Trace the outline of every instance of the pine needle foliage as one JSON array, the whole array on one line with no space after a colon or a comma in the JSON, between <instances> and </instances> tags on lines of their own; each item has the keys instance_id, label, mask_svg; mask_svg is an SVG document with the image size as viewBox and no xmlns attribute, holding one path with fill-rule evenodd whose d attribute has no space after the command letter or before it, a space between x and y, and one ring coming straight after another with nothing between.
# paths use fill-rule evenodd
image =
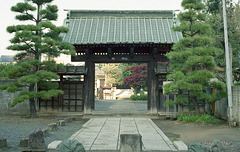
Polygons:
<instances>
[{"instance_id":1,"label":"pine needle foliage","mask_svg":"<svg viewBox=\"0 0 240 152\"><path fill-rule=\"evenodd\" d=\"M50 57L52 58L60 56L60 54L65 54L74 55L75 53L74 47L71 44L63 42L60 34L65 33L69 30L64 27L59 27L53 24L52 21L56 21L58 16L58 7L50 3L54 0L24 0L24 2L17 3L15 6L12 6L11 11L16 12L16 20L18 20L23 24L8 26L6 30L15 36L10 40L11 44L8 49L18 52L15 58L18 62L17 64L9 66L9 68L1 68L1 70L4 74L0 75L1 77L5 77L5 79L13 79L17 80L16 82L4 85L0 87L1 90L6 90L10 92L14 92L23 90L21 88L25 86L29 86L29 91L22 91L18 97L14 99L13 103L11 105L12 107L19 103L29 100L30 104L30 117L37 117L34 99L40 97L44 99L48 99L52 97L63 93L62 91L57 89L58 88L56 83L50 81L58 79L57 70L64 70L63 65L57 65L54 61L50 60ZM44 55L49 56L49 60L46 62L41 62L41 58ZM44 90L41 88L43 86Z\"/></svg>"},{"instance_id":2,"label":"pine needle foliage","mask_svg":"<svg viewBox=\"0 0 240 152\"><path fill-rule=\"evenodd\" d=\"M202 0L183 0L182 2L183 12L179 13L178 18L182 24L175 27L174 30L182 32L185 37L173 46L173 51L168 53L166 55L170 60L170 68L174 72L166 77L173 82L164 85L165 94L173 94L178 93L177 99L174 101L169 101L164 105L172 105L180 103L192 103L195 108L196 115L200 115L200 110L199 103L204 103L207 101L214 101L217 97L207 93L206 92L206 88L214 87L218 87L220 91L224 85L220 85L219 82L213 81L216 77L215 72L216 66L215 59L214 61L215 56L221 55L223 52L222 50L214 47L215 42L213 38L209 36L212 31L210 25L205 22L206 16L203 12L205 6L203 5Z\"/></svg>"}]
</instances>

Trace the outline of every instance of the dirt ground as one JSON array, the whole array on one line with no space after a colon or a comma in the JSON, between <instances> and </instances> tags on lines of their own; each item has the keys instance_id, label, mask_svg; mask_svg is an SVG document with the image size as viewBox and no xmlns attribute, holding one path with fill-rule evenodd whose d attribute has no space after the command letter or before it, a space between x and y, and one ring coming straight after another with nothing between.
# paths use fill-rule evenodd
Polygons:
<instances>
[{"instance_id":1,"label":"dirt ground","mask_svg":"<svg viewBox=\"0 0 240 152\"><path fill-rule=\"evenodd\" d=\"M185 123L175 120L166 120L163 118L159 119L155 119L153 120L156 124L170 139L170 140L175 141L179 140L182 141L188 145L190 145L194 143L197 143L206 145L210 145L212 141L216 140L216 139L220 140L223 144L227 152L240 152L240 129L239 127L235 127L233 128L229 127L227 122L222 123L224 124L218 125L209 125L201 124L189 123Z\"/></svg>"}]
</instances>

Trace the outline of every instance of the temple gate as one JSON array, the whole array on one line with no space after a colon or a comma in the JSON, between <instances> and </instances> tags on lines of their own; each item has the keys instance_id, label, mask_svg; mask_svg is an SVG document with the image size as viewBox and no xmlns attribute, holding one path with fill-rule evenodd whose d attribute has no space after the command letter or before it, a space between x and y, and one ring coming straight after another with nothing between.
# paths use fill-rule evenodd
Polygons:
<instances>
[{"instance_id":1,"label":"temple gate","mask_svg":"<svg viewBox=\"0 0 240 152\"><path fill-rule=\"evenodd\" d=\"M86 74L84 77L84 107L83 109L85 114L91 114L94 108L94 97L95 67L95 63L147 63L148 67L148 75L147 79L148 89L148 112L151 114L157 114L160 106L160 95L162 91L161 87L162 81L159 77L163 77L167 74L166 71L161 72L161 67L159 63L163 63L169 61L165 56L165 54L170 51L173 44L179 41L182 37L181 33L173 31L172 28L176 23L174 11L119 11L88 10L68 10L68 14L63 25L69 28L69 32L63 35L63 41L73 44L76 50L76 55L71 58L72 62L85 62L85 70Z\"/></svg>"}]
</instances>

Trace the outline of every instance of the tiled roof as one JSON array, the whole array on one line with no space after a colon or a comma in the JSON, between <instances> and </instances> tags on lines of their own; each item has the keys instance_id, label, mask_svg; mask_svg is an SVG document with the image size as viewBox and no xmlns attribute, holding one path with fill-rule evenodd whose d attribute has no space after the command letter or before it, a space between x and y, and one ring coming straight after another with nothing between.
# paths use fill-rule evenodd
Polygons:
<instances>
[{"instance_id":1,"label":"tiled roof","mask_svg":"<svg viewBox=\"0 0 240 152\"><path fill-rule=\"evenodd\" d=\"M175 20L173 16L173 11L84 11L78 10L80 11L69 11L68 17L65 21L65 26L69 28L69 32L63 35L63 40L72 44L118 44L123 43L136 44L143 43L168 44L172 44L178 42L182 38L182 34L178 32L173 31L172 28L175 24Z\"/></svg>"},{"instance_id":2,"label":"tiled roof","mask_svg":"<svg viewBox=\"0 0 240 152\"><path fill-rule=\"evenodd\" d=\"M14 62L13 56L14 57L13 55L1 55L0 60L0 62Z\"/></svg>"}]
</instances>

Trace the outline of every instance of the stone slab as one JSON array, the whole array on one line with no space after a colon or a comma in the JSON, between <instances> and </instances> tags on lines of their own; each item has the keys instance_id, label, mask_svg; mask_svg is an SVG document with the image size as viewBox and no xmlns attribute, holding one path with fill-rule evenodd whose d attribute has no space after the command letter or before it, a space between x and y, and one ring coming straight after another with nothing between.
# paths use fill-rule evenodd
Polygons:
<instances>
[{"instance_id":1,"label":"stone slab","mask_svg":"<svg viewBox=\"0 0 240 152\"><path fill-rule=\"evenodd\" d=\"M120 152L142 152L142 136L139 134L121 134L120 137Z\"/></svg>"},{"instance_id":2,"label":"stone slab","mask_svg":"<svg viewBox=\"0 0 240 152\"><path fill-rule=\"evenodd\" d=\"M3 148L7 148L7 139L1 139L0 137L0 149Z\"/></svg>"},{"instance_id":3,"label":"stone slab","mask_svg":"<svg viewBox=\"0 0 240 152\"><path fill-rule=\"evenodd\" d=\"M39 128L33 131L33 132L29 134L28 147L29 149L34 150L43 150L41 149L46 150L47 148L47 147L44 140L44 136L42 130Z\"/></svg>"},{"instance_id":4,"label":"stone slab","mask_svg":"<svg viewBox=\"0 0 240 152\"><path fill-rule=\"evenodd\" d=\"M27 138L25 139L21 139L20 142L20 147L28 147L28 143L29 139Z\"/></svg>"}]
</instances>

